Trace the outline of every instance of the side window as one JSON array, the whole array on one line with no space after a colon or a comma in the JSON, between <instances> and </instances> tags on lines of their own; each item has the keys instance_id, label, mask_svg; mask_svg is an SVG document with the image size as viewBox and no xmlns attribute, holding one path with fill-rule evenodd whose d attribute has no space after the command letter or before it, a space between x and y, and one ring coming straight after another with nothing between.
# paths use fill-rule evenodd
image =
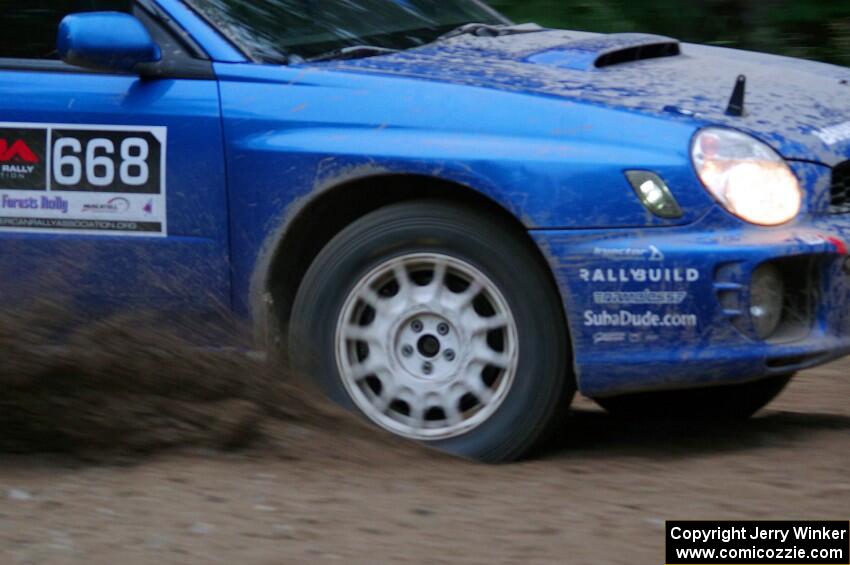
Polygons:
<instances>
[{"instance_id":1,"label":"side window","mask_svg":"<svg viewBox=\"0 0 850 565\"><path fill-rule=\"evenodd\" d=\"M0 58L47 60L57 60L56 41L59 24L65 16L72 13L98 11L118 11L131 13L133 0L0 0Z\"/></svg>"}]
</instances>

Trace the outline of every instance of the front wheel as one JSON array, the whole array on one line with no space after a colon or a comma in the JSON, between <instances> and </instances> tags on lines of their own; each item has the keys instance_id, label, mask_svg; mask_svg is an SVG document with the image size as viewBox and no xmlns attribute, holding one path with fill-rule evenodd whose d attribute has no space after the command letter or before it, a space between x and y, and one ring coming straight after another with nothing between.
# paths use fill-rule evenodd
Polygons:
<instances>
[{"instance_id":1,"label":"front wheel","mask_svg":"<svg viewBox=\"0 0 850 565\"><path fill-rule=\"evenodd\" d=\"M793 375L779 375L741 384L716 386L689 390L681 390L640 393L611 397L593 399L603 408L614 415L633 417L716 420L747 419L775 399L789 383Z\"/></svg>"},{"instance_id":2,"label":"front wheel","mask_svg":"<svg viewBox=\"0 0 850 565\"><path fill-rule=\"evenodd\" d=\"M298 372L316 380L334 401L360 413L385 430L461 456L487 461L516 460L538 444L558 414L566 410L575 388L568 367L568 342L558 292L532 246L517 234L475 210L437 201L417 201L385 207L365 216L341 232L322 250L308 271L297 295L291 320L290 357Z\"/></svg>"}]
</instances>

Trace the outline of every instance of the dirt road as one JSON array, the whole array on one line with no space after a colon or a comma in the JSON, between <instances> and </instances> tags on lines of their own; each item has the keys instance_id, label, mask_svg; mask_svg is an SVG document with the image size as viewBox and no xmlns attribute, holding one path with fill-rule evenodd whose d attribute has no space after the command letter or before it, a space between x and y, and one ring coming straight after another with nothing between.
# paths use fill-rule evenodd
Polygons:
<instances>
[{"instance_id":1,"label":"dirt road","mask_svg":"<svg viewBox=\"0 0 850 565\"><path fill-rule=\"evenodd\" d=\"M449 459L426 451L379 440L342 421L326 427L282 422L267 425L271 440L240 454L201 452L166 454L124 465L83 463L69 458L0 455L0 563L96 563L130 565L149 563L482 563L662 564L664 519L786 518L850 519L850 361L801 374L779 400L750 423L732 427L680 426L616 421L586 401L579 401L568 428L538 460L509 466L489 467Z\"/></svg>"}]
</instances>

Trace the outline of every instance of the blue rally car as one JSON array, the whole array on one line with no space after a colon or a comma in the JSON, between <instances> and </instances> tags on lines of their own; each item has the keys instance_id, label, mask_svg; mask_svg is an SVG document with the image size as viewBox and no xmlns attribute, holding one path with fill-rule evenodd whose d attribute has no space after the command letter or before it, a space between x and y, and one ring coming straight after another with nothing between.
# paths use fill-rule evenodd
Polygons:
<instances>
[{"instance_id":1,"label":"blue rally car","mask_svg":"<svg viewBox=\"0 0 850 565\"><path fill-rule=\"evenodd\" d=\"M314 379L329 396L390 432L463 456L490 461L516 459L538 444L579 391L615 413L748 417L779 393L794 372L850 353L850 262L850 69L799 60L681 43L671 38L639 34L600 35L513 24L477 0L38 0L0 14L0 291L6 309L41 298L72 301L92 316L117 307L157 310L188 319L226 310L256 328L257 349L285 352L295 371Z\"/></svg>"}]
</instances>

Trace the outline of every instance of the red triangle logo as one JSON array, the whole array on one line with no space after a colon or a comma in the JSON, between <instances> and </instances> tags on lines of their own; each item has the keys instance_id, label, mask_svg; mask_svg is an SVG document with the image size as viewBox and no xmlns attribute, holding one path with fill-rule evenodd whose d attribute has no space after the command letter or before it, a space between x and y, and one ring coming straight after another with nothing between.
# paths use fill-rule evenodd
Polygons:
<instances>
[{"instance_id":1,"label":"red triangle logo","mask_svg":"<svg viewBox=\"0 0 850 565\"><path fill-rule=\"evenodd\" d=\"M34 164L40 163L35 153L29 148L23 140L15 140L10 147L6 140L0 139L0 162L8 163L9 162L20 162Z\"/></svg>"}]
</instances>

